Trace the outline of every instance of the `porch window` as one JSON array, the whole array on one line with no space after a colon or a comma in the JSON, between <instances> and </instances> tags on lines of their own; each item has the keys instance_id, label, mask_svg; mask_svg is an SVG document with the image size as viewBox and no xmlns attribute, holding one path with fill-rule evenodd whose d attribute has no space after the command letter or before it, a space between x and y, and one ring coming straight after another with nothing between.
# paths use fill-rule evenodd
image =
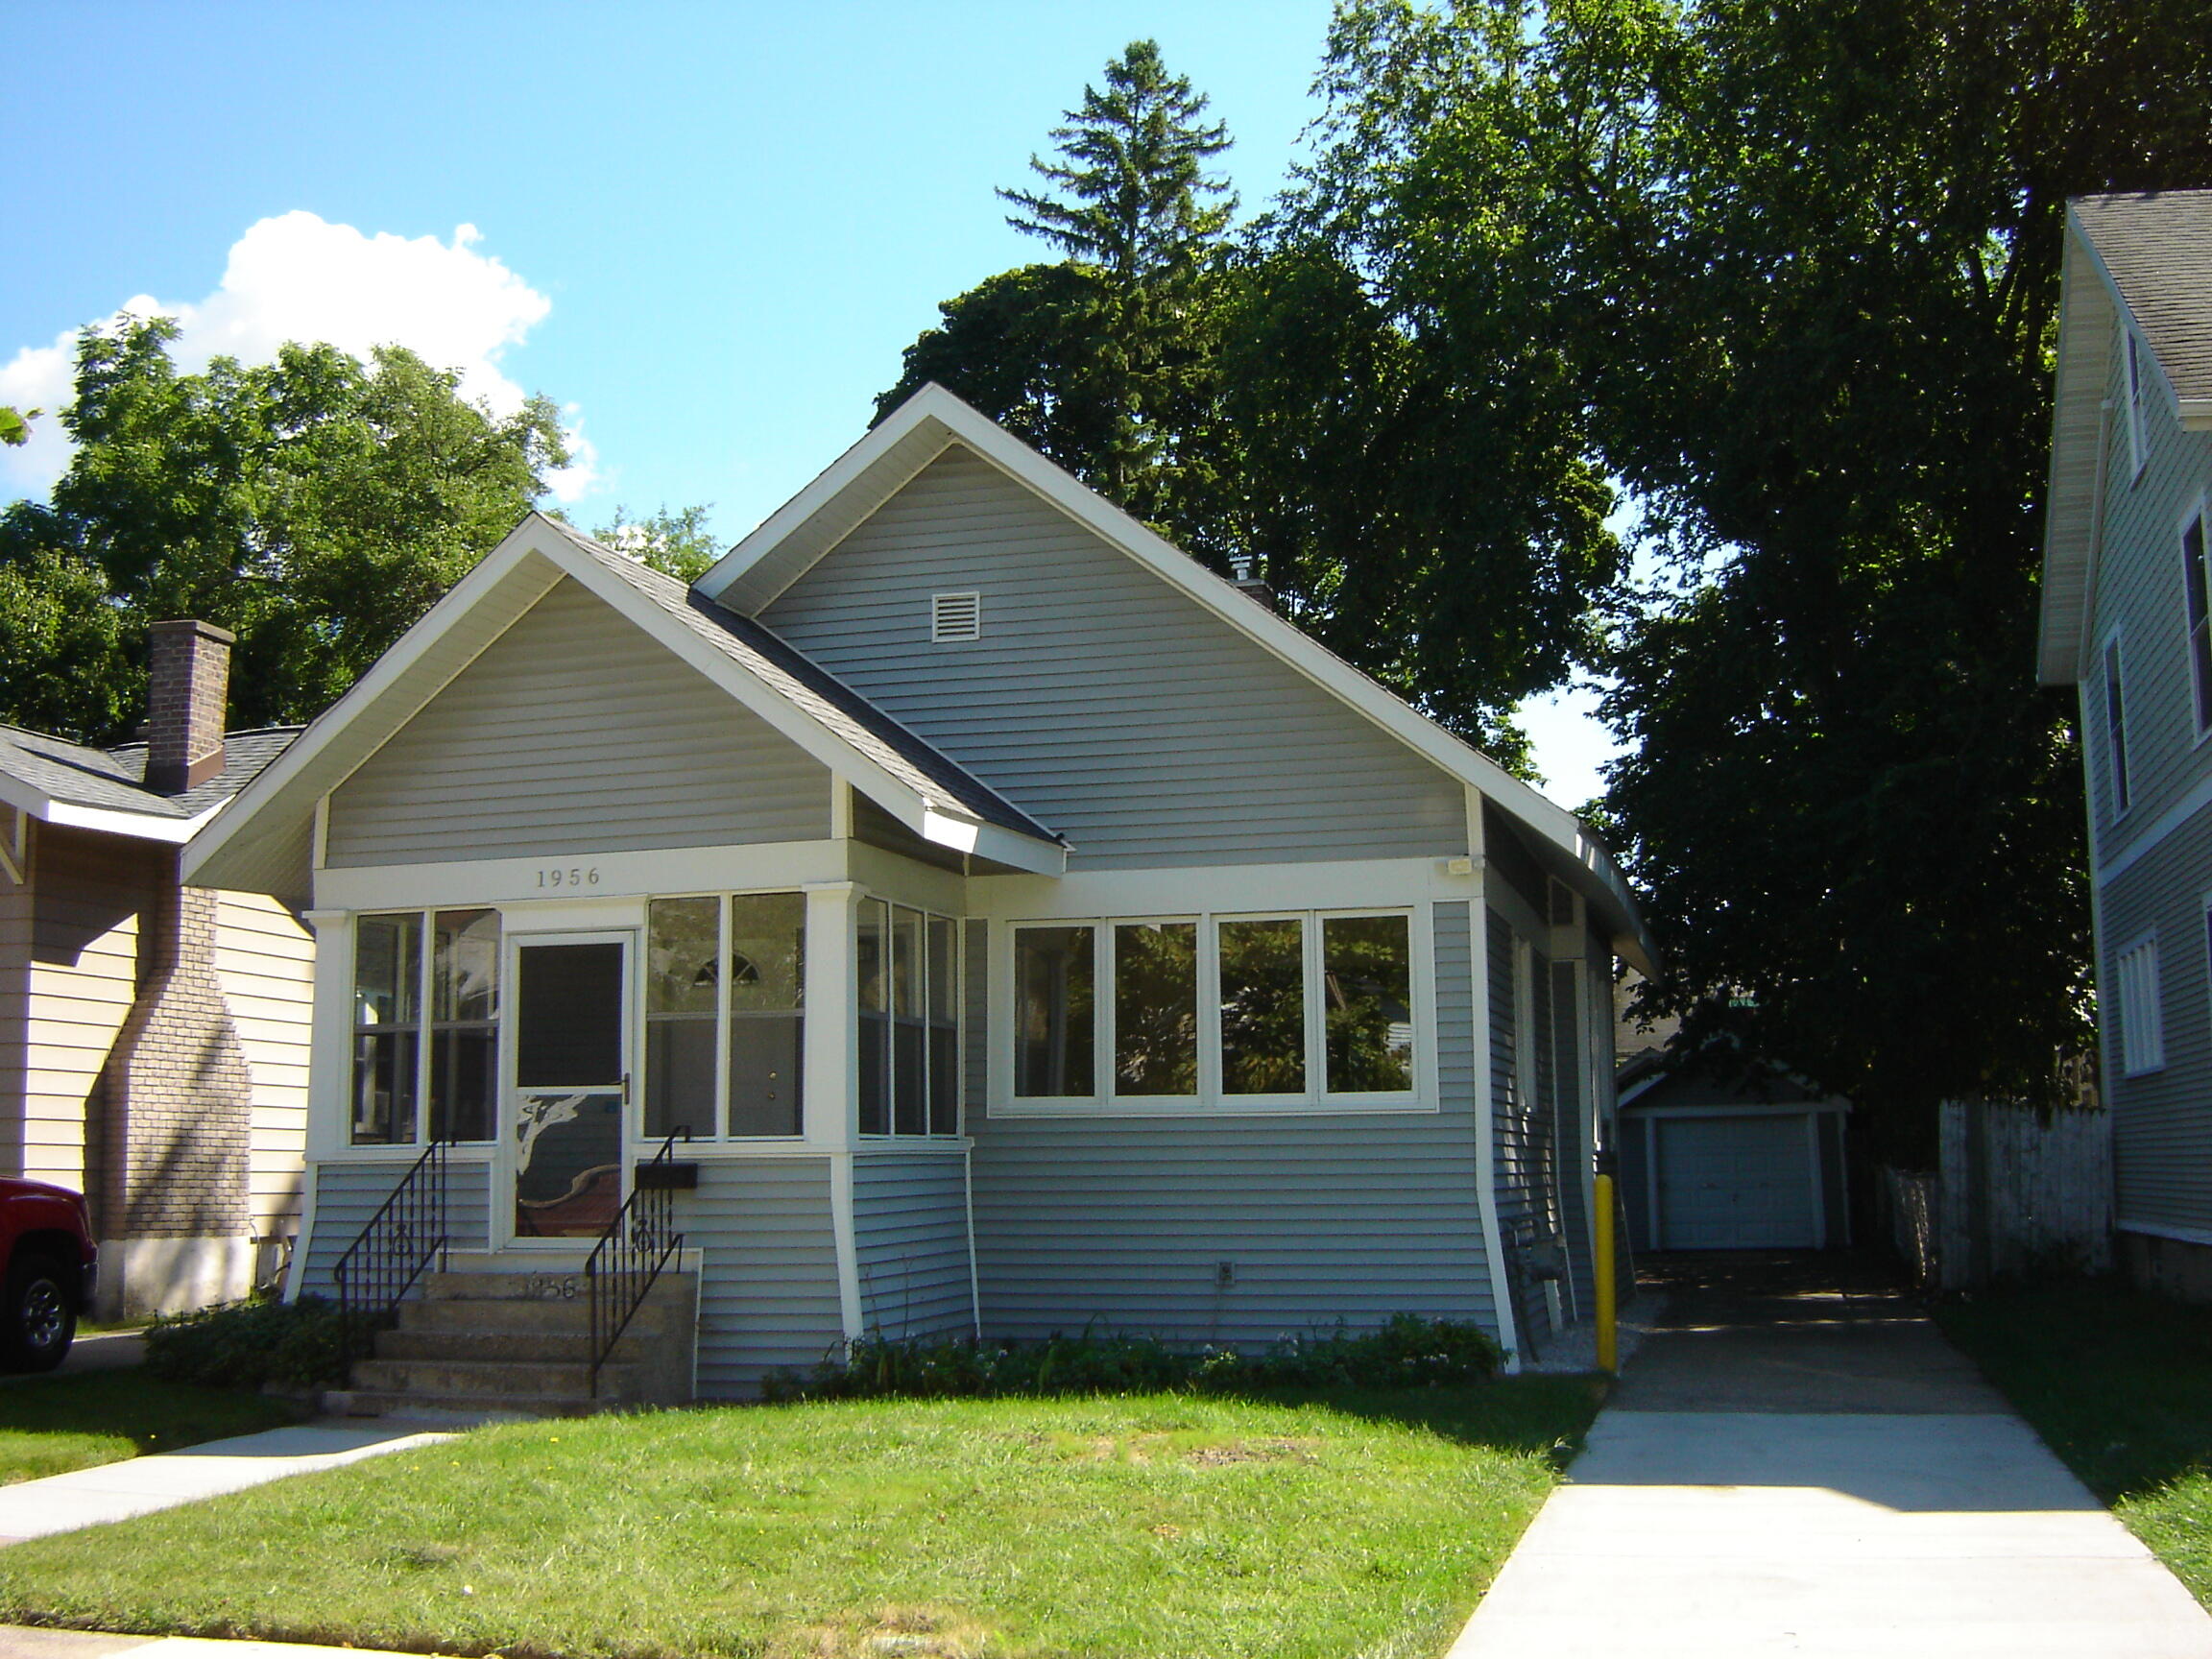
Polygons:
<instances>
[{"instance_id":1,"label":"porch window","mask_svg":"<svg viewBox=\"0 0 2212 1659\"><path fill-rule=\"evenodd\" d=\"M1039 1101L1110 1100L1132 1104L1214 1099L1292 1105L1344 1098L1405 1096L1414 1090L1415 1035L1411 917L1403 912L1229 917L1019 926L1013 936L1014 1095Z\"/></svg>"},{"instance_id":2,"label":"porch window","mask_svg":"<svg viewBox=\"0 0 2212 1659\"><path fill-rule=\"evenodd\" d=\"M358 1145L413 1145L421 1140L477 1142L492 1140L497 1074L499 919L496 910L458 910L360 916L355 928L354 1054L350 1140Z\"/></svg>"},{"instance_id":3,"label":"porch window","mask_svg":"<svg viewBox=\"0 0 2212 1659\"><path fill-rule=\"evenodd\" d=\"M951 1135L959 1133L958 967L954 921L878 900L864 900L858 908L856 947L858 1066L857 1097L859 1132L873 1135Z\"/></svg>"},{"instance_id":4,"label":"porch window","mask_svg":"<svg viewBox=\"0 0 2212 1659\"><path fill-rule=\"evenodd\" d=\"M803 1133L801 1067L804 1044L805 900L799 893L778 893L655 900L650 905L647 947L645 1135L661 1139L681 1128L699 1138L795 1137Z\"/></svg>"}]
</instances>

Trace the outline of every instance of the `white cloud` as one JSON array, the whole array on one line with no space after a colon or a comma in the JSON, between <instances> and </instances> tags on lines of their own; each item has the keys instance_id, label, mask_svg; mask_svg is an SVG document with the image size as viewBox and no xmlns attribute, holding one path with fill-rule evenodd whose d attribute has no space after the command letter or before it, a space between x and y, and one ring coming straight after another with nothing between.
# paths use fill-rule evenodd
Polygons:
<instances>
[{"instance_id":1,"label":"white cloud","mask_svg":"<svg viewBox=\"0 0 2212 1659\"><path fill-rule=\"evenodd\" d=\"M549 313L552 303L494 256L476 251L482 235L471 224L457 227L450 241L363 231L298 210L254 223L231 248L219 288L200 301L163 301L143 294L125 302L115 315L173 315L180 327L171 352L181 368L197 371L216 354L267 363L285 341L326 341L364 359L376 345L402 344L437 367L458 371L464 393L507 415L522 405L525 391L501 370L501 357ZM67 443L54 415L71 397L75 331L48 346L25 348L0 369L0 403L47 410L25 447L0 450L0 488L13 493L43 493L67 463ZM596 476L596 458L572 409L565 414L575 461L554 480L556 498L567 502L588 492Z\"/></svg>"}]
</instances>

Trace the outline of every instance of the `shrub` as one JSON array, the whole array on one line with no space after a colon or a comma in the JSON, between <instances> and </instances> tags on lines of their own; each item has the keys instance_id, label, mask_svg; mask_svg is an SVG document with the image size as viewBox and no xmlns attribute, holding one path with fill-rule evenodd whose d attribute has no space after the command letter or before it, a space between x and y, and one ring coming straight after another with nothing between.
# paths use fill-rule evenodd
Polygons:
<instances>
[{"instance_id":1,"label":"shrub","mask_svg":"<svg viewBox=\"0 0 2212 1659\"><path fill-rule=\"evenodd\" d=\"M1034 1344L952 1337L895 1339L878 1334L861 1336L805 1375L785 1368L764 1379L763 1395L772 1402L809 1399L993 1397L1182 1391L1214 1393L1317 1387L1401 1388L1477 1382L1494 1375L1502 1358L1495 1341L1474 1325L1399 1313L1372 1332L1354 1334L1341 1322L1332 1330L1283 1338L1256 1357L1223 1347L1177 1348L1154 1336L1115 1334L1053 1335Z\"/></svg>"},{"instance_id":2,"label":"shrub","mask_svg":"<svg viewBox=\"0 0 2212 1659\"><path fill-rule=\"evenodd\" d=\"M335 1303L311 1295L291 1303L257 1299L156 1320L146 1334L146 1368L155 1378L217 1387L259 1388L267 1384L307 1388L344 1383L349 1355L343 1313Z\"/></svg>"}]
</instances>

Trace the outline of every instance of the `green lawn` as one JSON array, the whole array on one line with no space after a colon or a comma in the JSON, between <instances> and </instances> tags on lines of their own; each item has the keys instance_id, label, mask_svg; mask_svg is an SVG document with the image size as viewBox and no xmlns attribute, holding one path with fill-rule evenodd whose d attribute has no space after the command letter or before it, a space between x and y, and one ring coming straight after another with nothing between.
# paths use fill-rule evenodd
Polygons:
<instances>
[{"instance_id":1,"label":"green lawn","mask_svg":"<svg viewBox=\"0 0 2212 1659\"><path fill-rule=\"evenodd\" d=\"M0 1383L0 1485L43 1477L297 1422L299 1411L288 1403L259 1396L154 1381L135 1368L71 1375L24 1378Z\"/></svg>"},{"instance_id":2,"label":"green lawn","mask_svg":"<svg viewBox=\"0 0 2212 1659\"><path fill-rule=\"evenodd\" d=\"M1577 1380L1516 1379L1474 1387L1272 1403L1176 1396L1042 1401L862 1402L693 1410L490 1429L455 1441L125 1523L98 1535L36 1541L0 1551L0 1621L509 1656L823 1659L881 1655L1435 1659L1544 1498L1595 1410L1594 1391Z\"/></svg>"},{"instance_id":3,"label":"green lawn","mask_svg":"<svg viewBox=\"0 0 2212 1659\"><path fill-rule=\"evenodd\" d=\"M1984 1297L1945 1308L1937 1315L1946 1334L1974 1358L2064 1460L2207 1606L2212 1608L2212 1309L2186 1307L2107 1282Z\"/></svg>"}]
</instances>

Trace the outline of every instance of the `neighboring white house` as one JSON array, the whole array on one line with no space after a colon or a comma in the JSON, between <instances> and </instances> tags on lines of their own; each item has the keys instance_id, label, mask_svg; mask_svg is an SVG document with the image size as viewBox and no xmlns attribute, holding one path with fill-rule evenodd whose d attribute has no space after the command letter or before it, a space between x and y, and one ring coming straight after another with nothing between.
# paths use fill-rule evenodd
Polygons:
<instances>
[{"instance_id":1,"label":"neighboring white house","mask_svg":"<svg viewBox=\"0 0 2212 1659\"><path fill-rule=\"evenodd\" d=\"M2212 1298L2212 190L2084 197L2070 204L2067 223L2038 664L2043 684L2079 685L2088 799L2104 1089L2115 1139L2116 1218L2125 1259L2141 1278L2196 1298Z\"/></svg>"},{"instance_id":2,"label":"neighboring white house","mask_svg":"<svg viewBox=\"0 0 2212 1659\"><path fill-rule=\"evenodd\" d=\"M333 1262L434 1140L447 1139L452 1237L558 1293L648 1157L681 1127L687 1187L672 1199L699 1282L696 1391L733 1396L868 1331L1035 1336L1092 1326L1247 1345L1341 1319L1358 1328L1400 1310L1479 1321L1526 1355L1589 1308L1592 1147L1611 1113L1614 959L1650 966L1642 924L1606 853L1579 822L934 386L879 424L690 589L533 515L276 762L186 854L190 878L300 905L319 934L308 1233L292 1288L326 1291Z\"/></svg>"}]
</instances>

